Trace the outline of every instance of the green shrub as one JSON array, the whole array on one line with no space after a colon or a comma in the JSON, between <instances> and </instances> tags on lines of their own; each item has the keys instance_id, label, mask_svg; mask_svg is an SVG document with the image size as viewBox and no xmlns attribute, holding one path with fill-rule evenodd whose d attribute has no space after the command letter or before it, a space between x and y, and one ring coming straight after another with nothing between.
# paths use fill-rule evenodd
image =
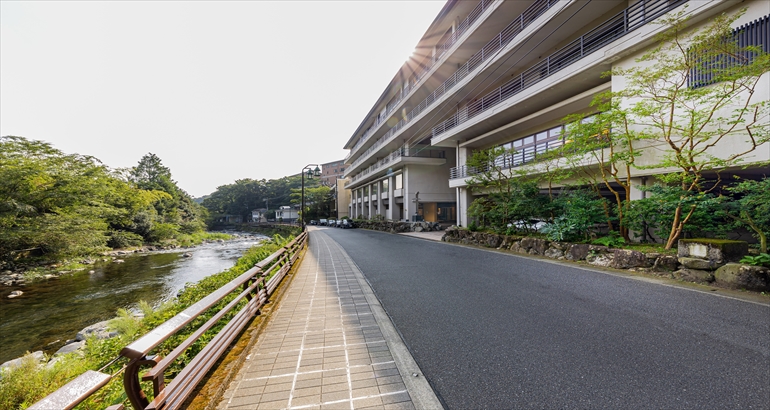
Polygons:
<instances>
[{"instance_id":1,"label":"green shrub","mask_svg":"<svg viewBox=\"0 0 770 410\"><path fill-rule=\"evenodd\" d=\"M764 253L754 256L744 256L739 262L742 263L757 266L763 266L770 267L770 254Z\"/></svg>"},{"instance_id":2,"label":"green shrub","mask_svg":"<svg viewBox=\"0 0 770 410\"><path fill-rule=\"evenodd\" d=\"M152 242L160 242L164 240L170 239L174 237L179 233L178 229L178 225L170 223L155 223L152 227L149 234L149 240Z\"/></svg>"},{"instance_id":3,"label":"green shrub","mask_svg":"<svg viewBox=\"0 0 770 410\"><path fill-rule=\"evenodd\" d=\"M109 237L108 246L114 249L120 248L124 248L142 246L144 239L142 236L132 232L124 231L111 231Z\"/></svg>"},{"instance_id":4,"label":"green shrub","mask_svg":"<svg viewBox=\"0 0 770 410\"><path fill-rule=\"evenodd\" d=\"M603 237L598 238L592 241L593 244L601 245L606 246L612 248L617 248L622 246L626 244L626 241L620 236L618 232L614 231L610 231L608 235Z\"/></svg>"}]
</instances>

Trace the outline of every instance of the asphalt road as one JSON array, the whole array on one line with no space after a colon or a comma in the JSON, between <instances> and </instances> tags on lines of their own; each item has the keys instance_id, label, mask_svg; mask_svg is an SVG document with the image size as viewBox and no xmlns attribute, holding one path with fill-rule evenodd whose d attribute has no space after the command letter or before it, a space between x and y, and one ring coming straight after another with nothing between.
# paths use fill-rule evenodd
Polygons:
<instances>
[{"instance_id":1,"label":"asphalt road","mask_svg":"<svg viewBox=\"0 0 770 410\"><path fill-rule=\"evenodd\" d=\"M728 409L770 409L770 306L518 256L366 230L345 230L328 228L323 231L342 245L363 272L436 393L448 409L505 408Z\"/></svg>"}]
</instances>

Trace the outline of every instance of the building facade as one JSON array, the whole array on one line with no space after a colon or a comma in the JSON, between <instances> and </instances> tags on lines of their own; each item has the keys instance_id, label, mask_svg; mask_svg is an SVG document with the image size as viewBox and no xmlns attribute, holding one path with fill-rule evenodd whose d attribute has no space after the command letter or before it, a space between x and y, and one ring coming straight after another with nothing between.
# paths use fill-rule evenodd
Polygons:
<instances>
[{"instance_id":1,"label":"building facade","mask_svg":"<svg viewBox=\"0 0 770 410\"><path fill-rule=\"evenodd\" d=\"M276 221L286 223L293 223L299 219L299 214L298 210L291 206L280 206L275 212Z\"/></svg>"},{"instance_id":2,"label":"building facade","mask_svg":"<svg viewBox=\"0 0 770 410\"><path fill-rule=\"evenodd\" d=\"M378 216L391 220L422 219L468 226L467 208L475 198L471 183L475 170L465 163L474 151L500 147L514 152L507 163L513 178L515 168L536 161L537 155L565 143L565 116L595 113L590 101L602 92L623 90L625 79L601 75L617 67L633 67L637 58L656 45L656 36L668 28L658 23L665 14L682 12L694 28L705 25L717 15L747 10L732 24L750 32L752 44L768 49L767 19L770 14L770 2L763 0L730 1L658 0L605 0L455 1L449 0L416 46L415 56L402 67L344 146L350 152L344 162L350 201L349 216L371 218ZM747 156L747 164L770 160L770 144L763 144ZM770 81L766 72L757 86L754 101L770 100ZM649 169L634 174L641 186L662 170ZM733 140L728 151L741 151L744 140ZM666 147L651 147L644 155L660 155ZM743 172L767 173L766 168L750 169ZM649 163L655 158L641 158Z\"/></svg>"},{"instance_id":3,"label":"building facade","mask_svg":"<svg viewBox=\"0 0 770 410\"><path fill-rule=\"evenodd\" d=\"M339 160L323 164L321 164L321 173L320 180L322 185L331 187L335 185L338 178L342 178L344 174L345 168L344 160Z\"/></svg>"}]
</instances>

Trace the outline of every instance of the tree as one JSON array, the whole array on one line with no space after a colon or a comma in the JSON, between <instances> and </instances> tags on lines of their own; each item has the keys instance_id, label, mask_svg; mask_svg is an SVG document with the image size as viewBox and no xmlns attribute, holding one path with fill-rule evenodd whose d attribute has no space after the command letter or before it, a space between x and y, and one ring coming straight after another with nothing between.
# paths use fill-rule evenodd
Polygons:
<instances>
[{"instance_id":1,"label":"tree","mask_svg":"<svg viewBox=\"0 0 770 410\"><path fill-rule=\"evenodd\" d=\"M719 169L739 165L747 155L769 141L770 129L767 101L754 102L755 91L762 75L770 70L770 57L757 46L740 47L730 25L744 12L732 16L724 15L718 16L702 29L690 30L682 13L671 16L663 17L660 24L671 27L658 37L659 44L637 60L637 65L629 68L615 67L610 74L622 77L627 81L624 89L612 95L619 100L614 110L628 118L631 128L642 138L654 140L667 148L659 161L645 168L662 169L665 173L660 178L665 184L678 186L681 194L673 209L673 217L665 248L670 249L695 214L699 203L691 198L712 192L720 186ZM716 181L707 181L707 170L716 174Z\"/></svg>"},{"instance_id":2,"label":"tree","mask_svg":"<svg viewBox=\"0 0 770 410\"><path fill-rule=\"evenodd\" d=\"M590 105L599 112L593 116L573 115L566 118L568 142L558 150L552 151L550 155L564 158L567 167L573 169L581 185L588 185L600 198L602 186L611 193L615 203L614 215L617 219L619 235L626 241L630 241L626 217L630 208L632 184L631 180L636 160L643 152L638 148L639 141L644 138L631 127L628 112L619 106L620 98L613 98L612 92L599 94ZM602 201L609 230L613 230L613 216L608 202Z\"/></svg>"},{"instance_id":3,"label":"tree","mask_svg":"<svg viewBox=\"0 0 770 410\"><path fill-rule=\"evenodd\" d=\"M760 250L763 254L768 252L767 243L767 236L770 231L770 178L765 177L759 181L753 180L745 180L740 182L736 185L725 189L732 194L739 197L735 200L724 203L724 211L726 216L734 220L739 226L743 226L753 231L760 243Z\"/></svg>"},{"instance_id":4,"label":"tree","mask_svg":"<svg viewBox=\"0 0 770 410\"><path fill-rule=\"evenodd\" d=\"M508 224L515 224L524 229L528 229L528 221L534 218L543 217L543 212L546 207L547 198L539 194L539 189L536 181L527 181L510 170L512 166L510 159L511 151L498 147L487 150L481 150L473 153L467 160L467 166L475 172L471 180L471 185L475 191L487 195L475 200L469 207L469 215L482 225L491 227L499 232L509 231Z\"/></svg>"}]
</instances>

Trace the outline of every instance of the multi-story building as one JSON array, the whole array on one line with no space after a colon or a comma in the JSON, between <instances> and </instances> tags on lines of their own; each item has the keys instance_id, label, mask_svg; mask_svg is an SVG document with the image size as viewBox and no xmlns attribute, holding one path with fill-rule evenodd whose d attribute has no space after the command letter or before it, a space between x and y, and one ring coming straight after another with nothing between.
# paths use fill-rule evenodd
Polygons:
<instances>
[{"instance_id":1,"label":"multi-story building","mask_svg":"<svg viewBox=\"0 0 770 410\"><path fill-rule=\"evenodd\" d=\"M323 164L321 164L321 173L320 180L322 185L327 186L335 186L337 178L342 178L344 174L345 168L344 160L339 160Z\"/></svg>"},{"instance_id":2,"label":"multi-story building","mask_svg":"<svg viewBox=\"0 0 770 410\"><path fill-rule=\"evenodd\" d=\"M345 161L345 173L351 198L350 215L368 217L379 215L392 220L419 218L467 225L467 210L474 197L470 184L474 170L465 164L472 152L500 146L517 152L510 162L511 169L534 160L538 153L563 144L565 115L592 113L591 100L600 93L625 87L622 79L601 76L611 68L633 66L637 58L656 44L655 36L668 28L656 23L664 14L683 11L695 27L724 12L733 13L745 7L748 11L732 24L756 31L752 41L767 48L769 2L765 0L729 1L659 0L543 0L513 1L495 0L465 1L449 0L417 44L415 56L400 69L345 145L350 152ZM760 101L770 99L770 81L766 72L756 89ZM750 161L770 160L770 144L765 144L750 155ZM661 171L643 170L636 176L645 178Z\"/></svg>"}]
</instances>

